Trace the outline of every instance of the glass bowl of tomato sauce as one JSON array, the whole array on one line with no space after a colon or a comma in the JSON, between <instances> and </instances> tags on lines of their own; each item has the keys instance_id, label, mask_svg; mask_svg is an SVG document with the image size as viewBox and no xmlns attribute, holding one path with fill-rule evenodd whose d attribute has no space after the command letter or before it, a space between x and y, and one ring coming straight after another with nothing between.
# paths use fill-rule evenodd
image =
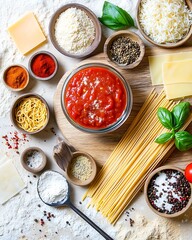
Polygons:
<instances>
[{"instance_id":1,"label":"glass bowl of tomato sauce","mask_svg":"<svg viewBox=\"0 0 192 240\"><path fill-rule=\"evenodd\" d=\"M64 114L69 122L75 127L80 130L87 133L105 133L113 131L120 127L127 119L131 112L133 101L132 92L129 84L119 72L110 66L108 65L97 63L89 63L81 66L72 71L67 77L62 89L61 99L61 103Z\"/></svg>"}]
</instances>

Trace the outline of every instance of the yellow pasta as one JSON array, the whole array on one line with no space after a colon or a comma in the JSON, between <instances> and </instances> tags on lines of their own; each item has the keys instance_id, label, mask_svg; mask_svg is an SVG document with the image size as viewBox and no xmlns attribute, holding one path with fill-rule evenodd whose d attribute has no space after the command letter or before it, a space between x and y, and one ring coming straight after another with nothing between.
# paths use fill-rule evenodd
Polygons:
<instances>
[{"instance_id":1,"label":"yellow pasta","mask_svg":"<svg viewBox=\"0 0 192 240\"><path fill-rule=\"evenodd\" d=\"M174 149L174 142L170 141L164 144L158 144L154 142L157 136L166 131L166 130L160 123L157 117L157 111L159 107L164 107L171 110L175 104L174 102L166 99L163 91L159 95L153 90L146 100L138 114L123 137L117 145L84 196L83 199L87 197L92 197L89 206L94 206L99 211L113 224L117 221L143 185L148 175L157 165L161 163L164 157L168 156ZM192 119L192 114L183 127L184 130L188 126Z\"/></svg>"},{"instance_id":2,"label":"yellow pasta","mask_svg":"<svg viewBox=\"0 0 192 240\"><path fill-rule=\"evenodd\" d=\"M23 98L16 107L15 110L15 119L19 127L23 129L28 132L34 132L39 130L46 125L47 121L47 108L45 104L38 98L34 97L25 97L27 98Z\"/></svg>"}]
</instances>

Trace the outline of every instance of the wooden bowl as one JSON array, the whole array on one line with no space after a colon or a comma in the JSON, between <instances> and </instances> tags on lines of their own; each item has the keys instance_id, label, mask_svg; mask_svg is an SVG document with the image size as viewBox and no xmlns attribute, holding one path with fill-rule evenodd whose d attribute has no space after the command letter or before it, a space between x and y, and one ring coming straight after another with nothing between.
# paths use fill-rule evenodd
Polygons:
<instances>
[{"instance_id":1,"label":"wooden bowl","mask_svg":"<svg viewBox=\"0 0 192 240\"><path fill-rule=\"evenodd\" d=\"M88 158L91 164L92 168L92 172L90 176L87 180L83 181L79 180L81 179L76 178L71 174L70 169L70 161L66 171L66 177L69 181L70 182L78 186L85 186L91 183L94 179L96 175L97 171L97 167L95 161L92 156L87 153L78 151L79 152L73 152L73 156L71 160L79 156L84 156Z\"/></svg>"},{"instance_id":2,"label":"wooden bowl","mask_svg":"<svg viewBox=\"0 0 192 240\"><path fill-rule=\"evenodd\" d=\"M189 31L182 39L175 43L163 43L165 44L158 43L151 39L144 31L141 25L140 26L139 15L141 3L142 0L138 0L137 6L136 9L137 9L136 20L138 28L145 39L151 43L159 47L168 48L172 48L177 47L182 45L191 37L192 33L192 26L191 26ZM192 2L189 0L185 0L186 3L189 9L192 10Z\"/></svg>"},{"instance_id":3,"label":"wooden bowl","mask_svg":"<svg viewBox=\"0 0 192 240\"><path fill-rule=\"evenodd\" d=\"M31 147L26 149L22 152L21 159L20 158L21 162L21 163L24 168L28 171L32 173L37 173L43 170L46 165L47 161L46 155L45 154L40 148L36 147ZM27 158L27 154L32 151L36 151L39 152L42 157L42 162L40 166L36 168L32 168L28 166L26 162Z\"/></svg>"},{"instance_id":4,"label":"wooden bowl","mask_svg":"<svg viewBox=\"0 0 192 240\"><path fill-rule=\"evenodd\" d=\"M17 92L20 91L24 90L27 86L29 82L29 73L27 69L22 65L18 64L13 64L15 65L12 65L6 68L3 73L3 82L4 84L9 90ZM27 75L27 81L24 87L20 88L13 88L9 86L6 82L6 75L8 71L11 67L20 67L25 70L25 71Z\"/></svg>"},{"instance_id":5,"label":"wooden bowl","mask_svg":"<svg viewBox=\"0 0 192 240\"><path fill-rule=\"evenodd\" d=\"M44 81L52 79L56 74L58 70L58 62L55 56L51 53L47 51L41 51L37 52L31 56L30 60L29 58L28 68L30 73L32 77L38 80L40 80ZM48 77L40 77L35 74L32 69L32 64L35 58L39 55L41 54L44 54L50 56L53 60L55 64L55 69L53 73Z\"/></svg>"},{"instance_id":6,"label":"wooden bowl","mask_svg":"<svg viewBox=\"0 0 192 240\"><path fill-rule=\"evenodd\" d=\"M192 185L189 183L191 190L191 196L186 206L181 210L172 214L162 213L156 210L151 204L148 198L148 187L153 176L159 172L163 170L175 170L180 172L184 174L184 171L179 168L173 166L167 165L168 166L163 166L158 168L151 173L148 177L145 183L144 190L145 199L147 203L151 210L157 214L162 217L170 218L177 217L181 215L188 210L192 203Z\"/></svg>"},{"instance_id":7,"label":"wooden bowl","mask_svg":"<svg viewBox=\"0 0 192 240\"><path fill-rule=\"evenodd\" d=\"M127 69L132 69L139 65L139 64L142 60L144 56L145 52L145 47L143 42L140 37L136 34L132 32L125 30L121 31L119 31L115 33L109 37L107 39L104 45L104 53L107 59L114 67L118 67L118 68L126 70ZM123 64L119 64L113 61L111 55L110 51L112 43L119 37L127 37L132 40L138 43L140 47L140 55L138 59L134 62L131 64L127 65Z\"/></svg>"},{"instance_id":8,"label":"wooden bowl","mask_svg":"<svg viewBox=\"0 0 192 240\"><path fill-rule=\"evenodd\" d=\"M67 4L62 7L55 12L52 17L49 26L49 33L50 39L53 45L60 53L70 57L77 58L82 58L86 57L90 55L95 51L99 44L100 43L102 34L101 27L100 23L95 14L89 9L81 4L71 3L72 4ZM55 24L58 18L61 13L68 9L69 8L77 8L85 12L90 19L91 19L95 27L95 38L90 46L83 52L78 54L74 54L66 51L66 50L59 46L59 45L57 42L55 35Z\"/></svg>"},{"instance_id":9,"label":"wooden bowl","mask_svg":"<svg viewBox=\"0 0 192 240\"><path fill-rule=\"evenodd\" d=\"M26 93L28 94L24 94L17 98L12 105L10 113L10 117L11 121L15 127L16 129L25 134L29 134L31 135L39 132L43 130L47 125L49 121L50 115L49 108L47 103L44 98L37 94L33 93ZM27 97L35 97L39 99L45 104L47 111L47 120L44 126L40 129L36 131L32 132L25 131L25 130L19 127L16 121L15 116L15 109L19 102L24 98L26 98Z\"/></svg>"}]
</instances>

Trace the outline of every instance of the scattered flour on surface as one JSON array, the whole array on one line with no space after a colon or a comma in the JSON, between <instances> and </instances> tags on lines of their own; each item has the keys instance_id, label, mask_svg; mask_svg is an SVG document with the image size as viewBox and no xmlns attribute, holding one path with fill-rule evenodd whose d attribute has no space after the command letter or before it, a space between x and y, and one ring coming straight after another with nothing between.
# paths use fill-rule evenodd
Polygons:
<instances>
[{"instance_id":1,"label":"scattered flour on surface","mask_svg":"<svg viewBox=\"0 0 192 240\"><path fill-rule=\"evenodd\" d=\"M140 215L136 215L135 218L135 222L132 228L128 230L121 226L120 224L119 231L117 234L117 239L128 240L177 240L181 239L180 236L180 231L177 223L174 222L174 221L158 217L152 221L151 219L150 221L144 216Z\"/></svg>"}]
</instances>

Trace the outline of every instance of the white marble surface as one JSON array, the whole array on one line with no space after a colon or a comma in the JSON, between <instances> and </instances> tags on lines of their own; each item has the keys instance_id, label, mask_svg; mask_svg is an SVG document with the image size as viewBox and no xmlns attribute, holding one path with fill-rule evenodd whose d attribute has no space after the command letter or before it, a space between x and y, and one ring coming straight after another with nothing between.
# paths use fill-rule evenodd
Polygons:
<instances>
[{"instance_id":1,"label":"white marble surface","mask_svg":"<svg viewBox=\"0 0 192 240\"><path fill-rule=\"evenodd\" d=\"M0 81L0 95L1 99L0 106L0 152L12 160L18 171L25 182L27 187L19 194L0 207L0 240L9 240L26 239L30 240L47 239L79 240L90 239L98 240L103 238L69 208L55 209L45 206L39 199L37 195L36 186L37 178L23 169L20 163L20 155L25 148L31 146L38 146L44 150L48 158L48 162L47 169L51 169L60 170L54 162L52 155L53 147L57 142L57 138L62 135L57 128L54 118L53 111L53 97L57 84L64 73L77 64L79 60L69 58L62 55L55 49L50 42L48 34L48 26L52 13L61 6L72 1L64 0L5 0L7 1L0 0L0 27L0 58L1 80L3 69L9 65L16 63L22 64L27 67L30 54L25 57L18 51L7 33L7 27L13 23L27 12L31 11L35 13L46 35L48 40L46 44L36 50L47 50L53 53L57 58L59 62L59 71L55 78L50 81L43 82L31 79L28 88L22 93L33 92L41 94L47 101L51 110L51 118L49 124L44 131L36 135L28 136L28 142L24 142L20 141L19 148L19 155L14 149L9 151L2 136L7 134L10 139L15 129L11 124L9 117L9 110L11 104L20 93L4 92L4 87ZM129 218L125 213L115 226L111 226L100 214L96 213L94 209L86 209L86 203L80 203L85 188L71 186L72 190L72 202L110 235L115 239L119 240L124 239L136 239L140 240L148 239L173 239L167 235L163 235L159 237L153 233L151 238L146 227L142 229L131 227L129 223L130 217L138 219L144 216L153 227L153 220L158 218L150 211L144 200L143 193L135 199L129 209L133 207L136 210L130 211ZM182 221L173 221L174 226L179 229L180 224L185 231L180 239L191 239L192 230L189 228L191 223L192 217L188 215L183 218ZM103 0L82 0L81 3L90 8L97 16L101 16ZM112 2L127 10L135 18L135 12L136 0L113 0ZM40 224L35 222L34 219L46 218L43 211L52 212L56 217L52 218L50 222L45 220L45 226L40 226ZM104 36L110 35L113 32L102 26ZM7 101L6 111L2 110L3 101ZM140 231L145 233L145 228L147 233L139 236L135 231ZM54 128L54 134L51 128ZM73 2L80 2L74 0Z\"/></svg>"}]
</instances>

